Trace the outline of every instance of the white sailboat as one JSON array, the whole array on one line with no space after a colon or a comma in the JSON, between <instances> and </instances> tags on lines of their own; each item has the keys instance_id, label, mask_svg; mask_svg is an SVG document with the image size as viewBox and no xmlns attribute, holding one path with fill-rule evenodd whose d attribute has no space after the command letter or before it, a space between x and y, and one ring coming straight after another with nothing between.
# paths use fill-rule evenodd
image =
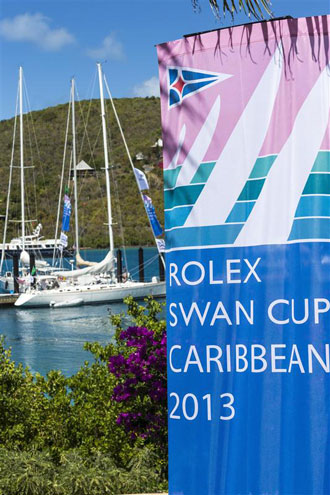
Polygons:
<instances>
[{"instance_id":1,"label":"white sailboat","mask_svg":"<svg viewBox=\"0 0 330 495\"><path fill-rule=\"evenodd\" d=\"M0 243L0 251L4 250L7 255L12 256L16 253L22 251L24 246L24 250L28 252L33 252L42 254L44 257L51 256L55 250L56 252L62 246L61 241L54 238L46 238L41 235L42 225L43 224L39 223L36 228L34 228L31 234L25 236L23 242L23 237L21 236L13 238L8 242Z\"/></svg>"},{"instance_id":2,"label":"white sailboat","mask_svg":"<svg viewBox=\"0 0 330 495\"><path fill-rule=\"evenodd\" d=\"M97 64L98 72L104 152L107 205L108 230L109 238L109 251L104 259L100 262L87 267L66 272L57 272L56 287L43 290L31 288L17 299L15 306L24 308L33 307L55 307L85 304L108 303L119 301L130 295L137 299L141 299L147 296L160 297L165 297L165 282L159 281L155 278L150 282L138 282L130 280L123 282L117 281L115 274L115 266L114 245L112 224L111 195L108 150L103 85L103 76L101 64ZM73 145L73 159L74 175L76 170L75 145ZM78 225L76 223L76 244L78 248L77 253L79 257ZM73 142L75 137L75 130L73 125ZM74 102L72 108L74 120ZM76 222L79 215L76 210ZM77 183L75 174L75 188ZM74 101L74 93L71 99ZM112 104L111 94L109 94Z\"/></svg>"},{"instance_id":3,"label":"white sailboat","mask_svg":"<svg viewBox=\"0 0 330 495\"><path fill-rule=\"evenodd\" d=\"M19 138L20 144L20 163L19 167L20 171L20 187L21 219L16 222L21 223L21 234L18 238L13 238L10 242L6 242L7 230L9 220L10 198L11 192L12 174L14 166L14 148L16 135L17 109L16 111L12 152L11 158L8 191L6 205L6 211L3 237L3 241L0 245L1 256L0 267L0 290L4 292L14 292L14 275L11 270L7 270L3 273L6 255L12 256L19 253L20 271L20 280L23 282L28 281L30 269L30 254L33 253L38 256L52 253L60 248L61 242L54 239L44 239L41 235L42 226L40 222L31 234L27 234L26 224L30 221L26 219L25 204L25 175L24 152L24 137L23 114L23 68L19 67L19 74L18 98L19 104L19 126L20 134ZM38 259L34 261L36 267L45 269L48 264L43 260Z\"/></svg>"}]
</instances>

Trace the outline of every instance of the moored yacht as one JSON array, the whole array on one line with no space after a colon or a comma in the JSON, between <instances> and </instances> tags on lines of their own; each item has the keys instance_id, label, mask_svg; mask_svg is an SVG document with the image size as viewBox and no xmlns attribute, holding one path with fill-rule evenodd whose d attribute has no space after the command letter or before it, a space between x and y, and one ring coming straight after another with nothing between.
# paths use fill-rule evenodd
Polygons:
<instances>
[{"instance_id":1,"label":"moored yacht","mask_svg":"<svg viewBox=\"0 0 330 495\"><path fill-rule=\"evenodd\" d=\"M85 304L108 303L119 301L130 295L137 299L141 299L148 296L159 297L165 297L166 289L165 282L159 281L155 276L151 282L140 282L134 281L129 278L124 282L118 280L115 273L116 261L114 254L113 225L111 205L111 195L107 137L103 88L103 76L101 64L97 64L98 70L103 138L107 208L107 222L109 238L109 250L102 262L90 264L86 267L65 272L59 271L56 275L57 279L53 286L44 288L39 287L35 288L31 286L25 293L21 294L15 303L16 307L58 307L63 304L74 305L76 301ZM73 142L73 151L72 155L74 179L74 187L77 187L75 144L74 101L74 80L72 79L71 96ZM76 211L75 217L77 263L82 264L79 256L78 216ZM111 95L108 88L109 96L122 134L122 130L113 103ZM128 151L126 141L124 140L126 151ZM130 159L131 166L134 172L134 167Z\"/></svg>"}]
</instances>

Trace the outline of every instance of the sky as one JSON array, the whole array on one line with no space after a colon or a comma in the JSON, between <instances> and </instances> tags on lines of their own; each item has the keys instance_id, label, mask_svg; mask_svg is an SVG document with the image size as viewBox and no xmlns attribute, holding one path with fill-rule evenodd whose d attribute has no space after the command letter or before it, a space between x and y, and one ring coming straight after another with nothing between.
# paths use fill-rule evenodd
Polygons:
<instances>
[{"instance_id":1,"label":"sky","mask_svg":"<svg viewBox=\"0 0 330 495\"><path fill-rule=\"evenodd\" d=\"M219 21L212 13L208 0L200 0L200 11L194 11L190 0L0 0L0 120L11 118L15 113L19 65L23 67L31 110L37 110L67 102L69 98L70 80L75 77L79 98L97 97L97 92L91 93L95 79L97 61L104 62L104 69L113 97L155 96L159 94L156 44L181 38L183 35L226 27L233 24L229 15ZM275 17L290 15L294 17L328 14L330 9L330 0L273 0L272 9ZM233 25L250 21L245 15L237 15Z\"/></svg>"}]
</instances>

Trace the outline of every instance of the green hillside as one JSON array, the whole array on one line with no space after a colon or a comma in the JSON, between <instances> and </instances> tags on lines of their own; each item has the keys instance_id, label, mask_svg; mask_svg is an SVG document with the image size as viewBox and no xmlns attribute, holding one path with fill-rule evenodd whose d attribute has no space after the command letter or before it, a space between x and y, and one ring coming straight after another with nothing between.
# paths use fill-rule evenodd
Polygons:
<instances>
[{"instance_id":1,"label":"green hillside","mask_svg":"<svg viewBox=\"0 0 330 495\"><path fill-rule=\"evenodd\" d=\"M26 218L34 221L29 224L33 229L40 221L43 226L42 234L46 237L54 237L66 128L68 105L65 104L24 115L24 158L26 181L25 191L26 197ZM100 104L98 100L76 102L77 162L83 160L96 170L91 174L83 173L78 178L80 246L97 248L108 247L107 218L106 207L102 132L100 114ZM161 135L159 97L114 99L114 101L130 151L136 167L146 171L150 189L148 195L152 198L160 223L164 225L163 210L163 192L162 171L158 164L162 161L161 149L151 147ZM112 204L116 245L121 245L120 225L122 222L126 246L147 245L153 242L148 221L114 116L108 101L107 115L112 187ZM5 214L14 124L14 119L0 122L0 216ZM20 208L20 155L18 143L19 127L17 125L14 159L12 190L10 205L10 221L7 239L19 234L20 224L13 221L21 219ZM65 181L68 182L72 139L72 135L69 131L67 157L65 169ZM70 245L73 244L73 224L71 224ZM137 153L143 153L143 160L134 159ZM70 196L73 197L73 185L71 180L70 185ZM4 222L2 218L0 231L2 237Z\"/></svg>"}]
</instances>

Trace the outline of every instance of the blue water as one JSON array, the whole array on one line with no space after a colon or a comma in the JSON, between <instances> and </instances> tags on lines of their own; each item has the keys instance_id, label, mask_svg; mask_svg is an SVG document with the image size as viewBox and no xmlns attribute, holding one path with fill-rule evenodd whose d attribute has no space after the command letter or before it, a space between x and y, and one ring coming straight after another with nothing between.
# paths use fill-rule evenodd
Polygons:
<instances>
[{"instance_id":1,"label":"blue water","mask_svg":"<svg viewBox=\"0 0 330 495\"><path fill-rule=\"evenodd\" d=\"M59 309L43 308L37 309L0 308L0 334L5 335L6 346L12 348L12 358L17 362L21 362L33 372L39 372L45 375L50 369L60 369L67 377L76 372L85 361L93 361L93 356L82 348L85 341L97 341L103 344L109 343L115 331L110 322L109 313L119 313L125 311L126 306L120 302L115 304L95 305ZM159 269L156 248L144 248L145 268L145 279L150 280L152 276L159 275ZM127 266L134 279L138 279L138 256L137 249L127 249ZM82 252L83 258L93 261L100 261L107 254L105 250L87 250ZM126 323L129 324L129 320L125 318Z\"/></svg>"}]
</instances>

